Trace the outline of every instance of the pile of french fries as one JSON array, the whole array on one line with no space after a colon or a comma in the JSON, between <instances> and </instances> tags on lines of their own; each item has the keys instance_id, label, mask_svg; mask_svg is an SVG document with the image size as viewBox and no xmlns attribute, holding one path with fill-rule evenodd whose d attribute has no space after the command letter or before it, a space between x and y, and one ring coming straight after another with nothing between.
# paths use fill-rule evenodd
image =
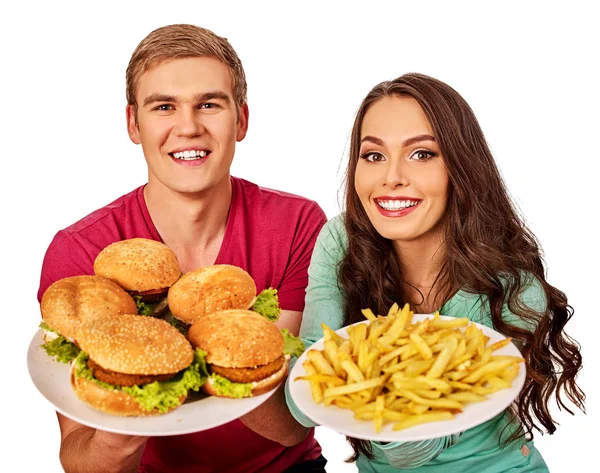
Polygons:
<instances>
[{"instance_id":1,"label":"pile of french fries","mask_svg":"<svg viewBox=\"0 0 600 473\"><path fill-rule=\"evenodd\" d=\"M386 316L375 316L370 309L361 310L368 321L347 328L349 339L344 339L324 323L324 350L310 349L303 364L306 374L294 380L308 380L314 402L352 410L356 420L373 420L376 432L380 432L385 422L394 422L393 430L399 430L425 423L451 419L468 403L485 401L488 395L501 389L510 387L517 374L523 358L512 356L495 356L494 352L510 343L511 339L507 338L487 346L489 339L480 329L466 318L442 319L437 312L430 318L413 323L413 313L407 303L401 310L395 303Z\"/></svg>"}]
</instances>

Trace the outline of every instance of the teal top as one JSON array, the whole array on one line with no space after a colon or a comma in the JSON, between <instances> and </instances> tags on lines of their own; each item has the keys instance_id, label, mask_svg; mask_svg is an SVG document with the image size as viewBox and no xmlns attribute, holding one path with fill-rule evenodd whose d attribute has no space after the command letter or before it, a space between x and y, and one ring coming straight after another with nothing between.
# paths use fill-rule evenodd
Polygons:
<instances>
[{"instance_id":1,"label":"teal top","mask_svg":"<svg viewBox=\"0 0 600 473\"><path fill-rule=\"evenodd\" d=\"M532 442L517 441L502 449L499 444L500 434L511 421L505 412L482 424L459 434L417 442L396 442L385 444L371 442L375 459L371 460L361 455L357 461L359 472L388 473L399 471L421 473L508 473L541 473L549 471L544 461ZM307 348L323 336L321 322L336 330L344 326L343 295L337 285L337 266L343 257L347 247L347 237L342 217L338 216L328 222L323 228L316 243L309 269L309 281L300 334ZM466 316L472 321L492 327L491 316L485 297L460 290L440 308L440 315L460 317ZM539 282L534 278L530 278L520 296L521 302L537 311L546 310L546 298ZM287 404L293 416L304 426L311 427L317 425L299 410L291 399L287 381L286 390ZM511 324L523 327L525 322L509 311L506 304L502 313L504 320Z\"/></svg>"}]
</instances>

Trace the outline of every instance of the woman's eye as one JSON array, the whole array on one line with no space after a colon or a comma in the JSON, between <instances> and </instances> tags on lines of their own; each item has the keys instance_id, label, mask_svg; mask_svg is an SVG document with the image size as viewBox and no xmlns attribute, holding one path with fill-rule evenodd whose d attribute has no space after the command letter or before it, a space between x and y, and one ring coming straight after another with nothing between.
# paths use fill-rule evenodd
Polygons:
<instances>
[{"instance_id":1,"label":"woman's eye","mask_svg":"<svg viewBox=\"0 0 600 473\"><path fill-rule=\"evenodd\" d=\"M417 161L425 161L435 156L435 153L429 151L423 150L416 150L411 156L410 158Z\"/></svg>"},{"instance_id":2,"label":"woman's eye","mask_svg":"<svg viewBox=\"0 0 600 473\"><path fill-rule=\"evenodd\" d=\"M360 155L361 158L366 160L369 162L380 162L385 160L385 158L382 154L378 153L365 153Z\"/></svg>"}]
</instances>

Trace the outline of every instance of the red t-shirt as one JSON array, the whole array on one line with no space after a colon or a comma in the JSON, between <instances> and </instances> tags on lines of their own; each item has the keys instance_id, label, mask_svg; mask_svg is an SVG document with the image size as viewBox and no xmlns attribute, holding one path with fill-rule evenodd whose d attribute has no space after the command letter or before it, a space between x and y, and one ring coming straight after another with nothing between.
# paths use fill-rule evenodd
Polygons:
<instances>
[{"instance_id":1,"label":"red t-shirt","mask_svg":"<svg viewBox=\"0 0 600 473\"><path fill-rule=\"evenodd\" d=\"M244 180L232 177L232 200L223 242L215 263L236 265L248 271L255 281L258 292L269 287L277 288L281 307L285 310L303 311L308 266L317 235L326 221L325 214L316 203L298 196L263 188ZM239 419L208 431L178 436L151 437L146 446L139 471L146 473L252 473L280 473L292 465L317 458L321 451L312 431L302 443L292 447L286 447L264 438L250 430ZM160 241L160 236L153 224L144 199L142 186L56 234L45 255L38 294L38 301L50 284L62 278L75 275L94 274L93 262L100 251L112 242L138 237Z\"/></svg>"}]
</instances>

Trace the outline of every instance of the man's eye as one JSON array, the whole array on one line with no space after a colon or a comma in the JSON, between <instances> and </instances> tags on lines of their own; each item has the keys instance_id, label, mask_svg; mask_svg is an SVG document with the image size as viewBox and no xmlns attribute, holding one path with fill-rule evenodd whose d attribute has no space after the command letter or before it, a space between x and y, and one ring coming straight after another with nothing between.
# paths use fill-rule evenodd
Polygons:
<instances>
[{"instance_id":1,"label":"man's eye","mask_svg":"<svg viewBox=\"0 0 600 473\"><path fill-rule=\"evenodd\" d=\"M164 111L172 110L172 105L168 104L162 104L158 106L153 110Z\"/></svg>"},{"instance_id":2,"label":"man's eye","mask_svg":"<svg viewBox=\"0 0 600 473\"><path fill-rule=\"evenodd\" d=\"M368 152L370 153L364 153L360 155L360 158L363 159L367 160L369 162L380 162L385 160L385 158L382 154L378 153Z\"/></svg>"},{"instance_id":3,"label":"man's eye","mask_svg":"<svg viewBox=\"0 0 600 473\"><path fill-rule=\"evenodd\" d=\"M214 103L204 103L200 105L199 104L199 109L213 109L218 107L218 105Z\"/></svg>"}]
</instances>

